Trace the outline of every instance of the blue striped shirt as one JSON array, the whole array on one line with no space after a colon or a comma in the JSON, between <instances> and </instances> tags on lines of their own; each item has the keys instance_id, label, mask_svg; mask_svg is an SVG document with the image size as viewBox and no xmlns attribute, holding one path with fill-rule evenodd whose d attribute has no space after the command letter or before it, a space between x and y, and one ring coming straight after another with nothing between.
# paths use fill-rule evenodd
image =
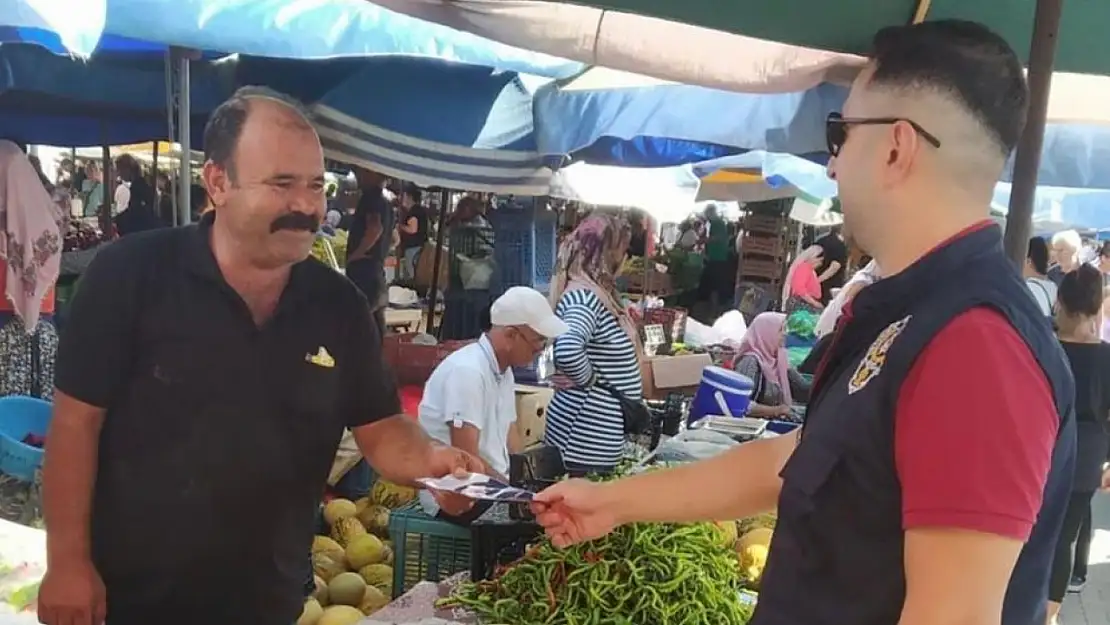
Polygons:
<instances>
[{"instance_id":1,"label":"blue striped shirt","mask_svg":"<svg viewBox=\"0 0 1110 625\"><path fill-rule=\"evenodd\" d=\"M554 311L569 327L569 331L555 340L554 357L556 369L582 387L588 385L595 375L631 399L641 399L643 392L640 370L633 343L616 318L593 291L583 289L564 292ZM616 466L623 456L625 439L622 414L619 402L606 390L595 387L590 389L578 388L557 391L548 408L544 443L559 448L564 461L585 465Z\"/></svg>"}]
</instances>

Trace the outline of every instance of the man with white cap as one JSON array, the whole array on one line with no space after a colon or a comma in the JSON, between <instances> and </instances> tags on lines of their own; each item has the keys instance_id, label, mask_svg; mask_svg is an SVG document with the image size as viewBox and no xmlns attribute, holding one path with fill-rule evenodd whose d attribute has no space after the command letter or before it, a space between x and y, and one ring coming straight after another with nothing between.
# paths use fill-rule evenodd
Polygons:
<instances>
[{"instance_id":1,"label":"man with white cap","mask_svg":"<svg viewBox=\"0 0 1110 625\"><path fill-rule=\"evenodd\" d=\"M493 303L490 311L491 329L476 342L451 354L433 372L426 384L418 413L419 423L430 437L468 452L484 460L491 475L505 480L509 467L509 453L521 451L522 445L516 422L513 367L530 365L553 338L567 331L567 325L554 314L546 297L535 289L518 286L509 289ZM440 511L433 498L421 493L421 502L428 513L461 524L468 524L487 510L480 503L461 516L452 516Z\"/></svg>"}]
</instances>

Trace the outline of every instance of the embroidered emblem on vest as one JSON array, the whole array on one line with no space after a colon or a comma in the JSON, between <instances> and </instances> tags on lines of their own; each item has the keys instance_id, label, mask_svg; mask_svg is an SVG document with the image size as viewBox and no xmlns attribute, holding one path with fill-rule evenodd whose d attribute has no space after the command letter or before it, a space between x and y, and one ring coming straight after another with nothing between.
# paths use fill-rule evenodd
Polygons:
<instances>
[{"instance_id":1,"label":"embroidered emblem on vest","mask_svg":"<svg viewBox=\"0 0 1110 625\"><path fill-rule=\"evenodd\" d=\"M898 337L908 324L913 315L909 315L885 328L871 345L849 380L847 392L851 395L865 387L868 383L880 373L885 361L887 353L894 341Z\"/></svg>"}]
</instances>

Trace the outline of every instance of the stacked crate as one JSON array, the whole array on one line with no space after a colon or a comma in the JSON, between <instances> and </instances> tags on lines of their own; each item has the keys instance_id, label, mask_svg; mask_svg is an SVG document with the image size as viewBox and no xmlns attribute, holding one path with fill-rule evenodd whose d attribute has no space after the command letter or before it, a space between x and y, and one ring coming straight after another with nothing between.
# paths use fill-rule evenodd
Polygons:
<instances>
[{"instance_id":1,"label":"stacked crate","mask_svg":"<svg viewBox=\"0 0 1110 625\"><path fill-rule=\"evenodd\" d=\"M750 321L754 315L772 308L779 298L789 260L797 247L800 234L800 225L788 218L789 199L750 203L746 207L746 213L741 222L743 234L737 280L737 306Z\"/></svg>"}]
</instances>

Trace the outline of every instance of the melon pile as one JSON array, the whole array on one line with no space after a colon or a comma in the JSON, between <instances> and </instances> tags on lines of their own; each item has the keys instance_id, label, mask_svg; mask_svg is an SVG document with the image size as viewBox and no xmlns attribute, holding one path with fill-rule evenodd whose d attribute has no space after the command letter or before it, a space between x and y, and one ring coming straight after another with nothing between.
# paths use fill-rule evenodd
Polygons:
<instances>
[{"instance_id":1,"label":"melon pile","mask_svg":"<svg viewBox=\"0 0 1110 625\"><path fill-rule=\"evenodd\" d=\"M746 586L754 590L758 589L766 563L777 517L773 514L765 514L740 521L736 524L738 538L735 542L734 547L739 557L740 565L740 576Z\"/></svg>"},{"instance_id":2,"label":"melon pile","mask_svg":"<svg viewBox=\"0 0 1110 625\"><path fill-rule=\"evenodd\" d=\"M379 480L368 497L353 502L345 499L334 499L324 506L323 515L330 530L328 535L315 536L312 547L312 560L316 588L313 596L307 599L297 625L352 625L388 604L392 596L393 572L393 553L388 531L390 510L413 500L416 494L414 489Z\"/></svg>"}]
</instances>

